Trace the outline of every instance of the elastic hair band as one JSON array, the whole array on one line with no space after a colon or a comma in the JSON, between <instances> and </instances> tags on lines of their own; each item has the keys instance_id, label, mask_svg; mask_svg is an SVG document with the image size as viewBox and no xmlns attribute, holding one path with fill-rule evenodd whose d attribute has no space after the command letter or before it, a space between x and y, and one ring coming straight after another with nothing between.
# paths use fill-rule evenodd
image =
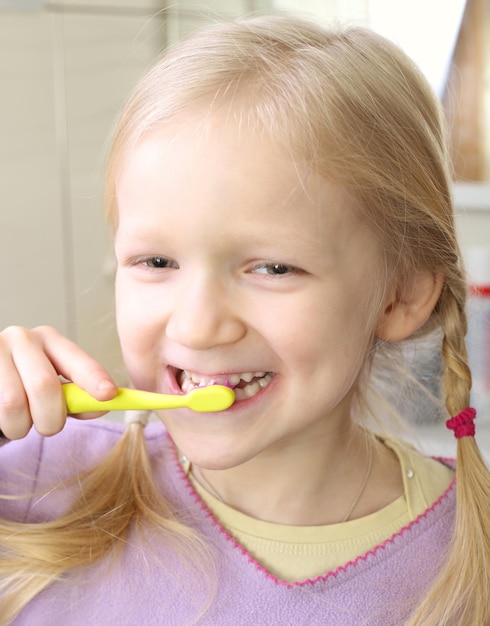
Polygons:
<instances>
[{"instance_id":1,"label":"elastic hair band","mask_svg":"<svg viewBox=\"0 0 490 626\"><path fill-rule=\"evenodd\" d=\"M472 437L475 435L475 427L474 420L476 417L476 409L469 407L461 412L457 415L447 420L446 424L447 428L454 431L455 438L458 439L469 436Z\"/></svg>"},{"instance_id":2,"label":"elastic hair band","mask_svg":"<svg viewBox=\"0 0 490 626\"><path fill-rule=\"evenodd\" d=\"M143 427L147 425L149 420L150 415L150 411L145 411L141 410L139 411L126 411L124 421L127 424L140 423Z\"/></svg>"}]
</instances>

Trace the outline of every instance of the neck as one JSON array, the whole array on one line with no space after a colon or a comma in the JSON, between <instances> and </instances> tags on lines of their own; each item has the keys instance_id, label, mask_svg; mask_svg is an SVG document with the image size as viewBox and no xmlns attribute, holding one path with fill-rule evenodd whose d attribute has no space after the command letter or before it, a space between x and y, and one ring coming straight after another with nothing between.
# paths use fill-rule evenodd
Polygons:
<instances>
[{"instance_id":1,"label":"neck","mask_svg":"<svg viewBox=\"0 0 490 626\"><path fill-rule=\"evenodd\" d=\"M269 522L292 525L320 525L337 523L373 512L366 501L373 475L379 473L381 460L385 469L388 461L386 448L360 427L349 422L348 427L326 437L309 442L307 450L302 449L301 445L284 445L279 449L258 456L239 466L223 470L212 470L194 466L192 471L196 479L211 495L247 515ZM386 502L376 495L376 502L386 504L394 498L394 493L400 491L400 476L396 486L391 489ZM389 466L391 473L396 476L396 470L392 458Z\"/></svg>"}]
</instances>

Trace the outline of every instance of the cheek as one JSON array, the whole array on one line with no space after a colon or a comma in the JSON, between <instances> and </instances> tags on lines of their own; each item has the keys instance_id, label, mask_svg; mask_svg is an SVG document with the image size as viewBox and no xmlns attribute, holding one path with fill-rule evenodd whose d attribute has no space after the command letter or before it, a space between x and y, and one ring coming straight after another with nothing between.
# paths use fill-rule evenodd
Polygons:
<instances>
[{"instance_id":1,"label":"cheek","mask_svg":"<svg viewBox=\"0 0 490 626\"><path fill-rule=\"evenodd\" d=\"M141 320L141 315L134 319L125 310L123 315L117 316L117 326L122 357L126 373L134 386L139 389L152 391L156 389L156 380L159 364L157 343L151 330Z\"/></svg>"},{"instance_id":2,"label":"cheek","mask_svg":"<svg viewBox=\"0 0 490 626\"><path fill-rule=\"evenodd\" d=\"M150 354L151 347L155 345L155 321L153 318L154 309L147 306L143 301L143 299L134 294L132 290L125 290L123 284L116 284L116 291L115 312L118 335L124 360L127 366L131 360L139 359L146 355Z\"/></svg>"},{"instance_id":3,"label":"cheek","mask_svg":"<svg viewBox=\"0 0 490 626\"><path fill-rule=\"evenodd\" d=\"M366 307L359 304L360 300L339 298L328 301L304 311L303 319L300 326L301 330L297 336L302 338L294 344L291 336L289 350L294 351L305 368L311 370L319 366L327 369L333 375L338 375L356 378L365 360L374 338L374 331L375 319L371 320Z\"/></svg>"}]
</instances>

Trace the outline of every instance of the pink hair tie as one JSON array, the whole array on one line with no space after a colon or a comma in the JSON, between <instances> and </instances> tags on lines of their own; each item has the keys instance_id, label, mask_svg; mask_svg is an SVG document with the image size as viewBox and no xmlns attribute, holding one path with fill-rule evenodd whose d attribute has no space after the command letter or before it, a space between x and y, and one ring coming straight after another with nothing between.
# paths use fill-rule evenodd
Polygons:
<instances>
[{"instance_id":1,"label":"pink hair tie","mask_svg":"<svg viewBox=\"0 0 490 626\"><path fill-rule=\"evenodd\" d=\"M469 436L473 437L475 434L475 427L474 420L476 417L476 409L469 407L461 412L457 415L447 420L446 424L447 428L454 431L456 439Z\"/></svg>"}]
</instances>

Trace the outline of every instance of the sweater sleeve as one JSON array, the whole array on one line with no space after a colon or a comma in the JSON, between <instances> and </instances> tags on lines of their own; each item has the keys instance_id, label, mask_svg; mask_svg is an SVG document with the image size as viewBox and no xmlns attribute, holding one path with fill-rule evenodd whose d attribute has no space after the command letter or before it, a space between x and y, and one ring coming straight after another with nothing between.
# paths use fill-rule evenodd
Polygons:
<instances>
[{"instance_id":1,"label":"sweater sleeve","mask_svg":"<svg viewBox=\"0 0 490 626\"><path fill-rule=\"evenodd\" d=\"M27 521L27 516L35 490L42 455L43 439L33 429L27 437L20 440L10 441L4 439L0 448L0 517L5 520L21 522Z\"/></svg>"}]
</instances>

